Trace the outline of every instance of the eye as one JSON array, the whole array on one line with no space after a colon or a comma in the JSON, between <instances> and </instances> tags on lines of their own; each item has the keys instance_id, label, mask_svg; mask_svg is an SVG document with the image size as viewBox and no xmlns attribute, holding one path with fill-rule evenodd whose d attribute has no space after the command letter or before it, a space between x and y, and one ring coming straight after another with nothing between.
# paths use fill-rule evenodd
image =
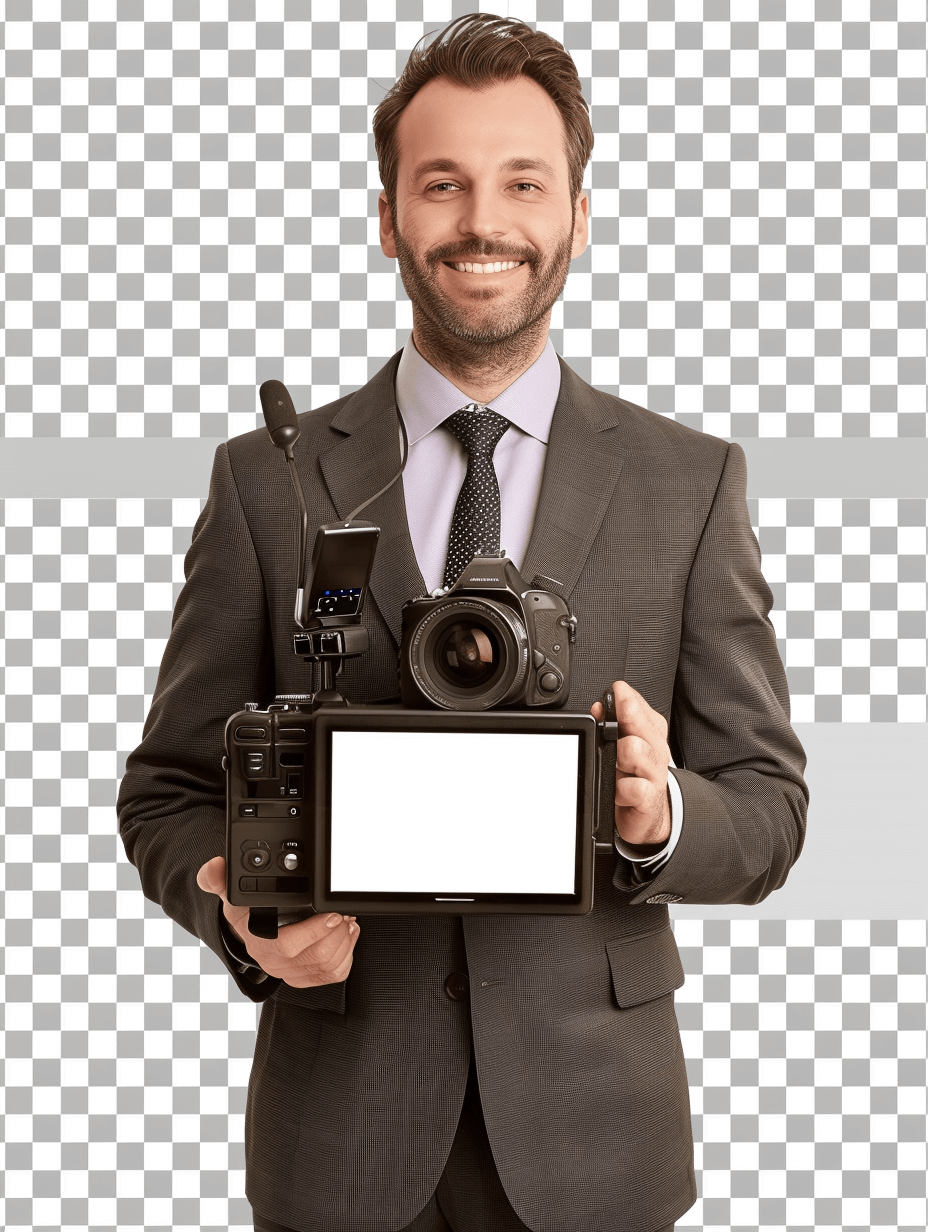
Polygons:
<instances>
[{"instance_id":1,"label":"eye","mask_svg":"<svg viewBox=\"0 0 928 1232\"><path fill-rule=\"evenodd\" d=\"M431 192L435 192L446 195L458 190L458 185L448 181L443 181L429 186L427 191Z\"/></svg>"},{"instance_id":2,"label":"eye","mask_svg":"<svg viewBox=\"0 0 928 1232\"><path fill-rule=\"evenodd\" d=\"M535 192L540 190L536 184L529 182L519 182L513 186L521 195L530 195Z\"/></svg>"}]
</instances>

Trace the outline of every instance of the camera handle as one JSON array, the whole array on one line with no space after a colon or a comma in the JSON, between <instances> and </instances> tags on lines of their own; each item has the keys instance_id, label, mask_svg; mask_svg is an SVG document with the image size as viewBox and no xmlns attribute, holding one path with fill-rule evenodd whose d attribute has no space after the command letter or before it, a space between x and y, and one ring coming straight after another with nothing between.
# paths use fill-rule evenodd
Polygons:
<instances>
[{"instance_id":1,"label":"camera handle","mask_svg":"<svg viewBox=\"0 0 928 1232\"><path fill-rule=\"evenodd\" d=\"M278 696L275 701L286 705L293 701L306 703L312 713L323 707L342 707L350 705L335 687L335 678L340 670L345 657L352 657L362 651L355 651L347 656L342 656L320 649L317 644L317 653L303 656L306 662L319 662L321 666L321 688L310 695ZM312 907L296 911L281 911L274 907L251 907L249 911L248 927L252 934L264 939L277 940L280 928L309 918L316 913ZM366 630L357 630L355 637L362 631L366 638Z\"/></svg>"},{"instance_id":2,"label":"camera handle","mask_svg":"<svg viewBox=\"0 0 928 1232\"><path fill-rule=\"evenodd\" d=\"M603 693L600 699L603 709L603 717L598 724L597 737L596 809L595 814L598 825L599 815L599 795L602 783L603 756L606 744L616 744L620 734L616 716L614 692L608 687ZM614 843L610 841L596 843L596 851L601 854L614 851Z\"/></svg>"}]
</instances>

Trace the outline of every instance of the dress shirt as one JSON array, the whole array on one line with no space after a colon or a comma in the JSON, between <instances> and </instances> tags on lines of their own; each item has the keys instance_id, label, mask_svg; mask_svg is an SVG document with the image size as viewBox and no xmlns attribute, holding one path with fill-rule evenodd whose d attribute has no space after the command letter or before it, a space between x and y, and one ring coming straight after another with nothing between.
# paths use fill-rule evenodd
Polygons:
<instances>
[{"instance_id":1,"label":"dress shirt","mask_svg":"<svg viewBox=\"0 0 928 1232\"><path fill-rule=\"evenodd\" d=\"M402 353L395 380L396 399L409 440L409 455L402 479L410 534L419 566L428 591L441 587L455 503L466 473L468 455L462 444L441 424L459 409L474 402L419 354L411 334ZM538 360L501 393L485 404L512 423L497 444L493 459L500 489L501 517L500 546L519 569L527 549L540 492L550 430L560 386L560 363L549 338ZM672 826L670 838L656 853L646 857L634 854L615 832L617 850L649 877L671 857L683 826L683 799L674 775L668 776Z\"/></svg>"}]
</instances>

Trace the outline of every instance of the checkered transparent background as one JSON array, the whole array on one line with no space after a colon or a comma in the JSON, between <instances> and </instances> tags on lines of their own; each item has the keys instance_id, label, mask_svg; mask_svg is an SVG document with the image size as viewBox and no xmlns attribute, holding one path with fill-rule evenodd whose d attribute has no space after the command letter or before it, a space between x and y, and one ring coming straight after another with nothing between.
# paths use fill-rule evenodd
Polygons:
<instances>
[{"instance_id":1,"label":"checkered transparent background","mask_svg":"<svg viewBox=\"0 0 928 1232\"><path fill-rule=\"evenodd\" d=\"M251 1229L249 1208L243 1196L242 1115L258 1010L239 996L213 956L144 901L111 832L111 809L90 809L90 834L13 834L6 839L7 902L5 1226L115 1232L129 1227L164 1232L181 1227ZM877 1227L922 1232L925 1226L926 945L924 921L677 921L675 927L688 979L675 998L690 1078L700 1200L678 1227L782 1230Z\"/></svg>"},{"instance_id":2,"label":"checkered transparent background","mask_svg":"<svg viewBox=\"0 0 928 1232\"><path fill-rule=\"evenodd\" d=\"M411 315L394 268L378 250L375 220L379 184L369 131L371 113L419 36L472 9L472 0L219 0L149 1L7 0L5 35L5 432L11 436L229 436L255 426L255 386L268 377L284 378L304 408L360 386L406 339ZM721 436L925 436L926 302L926 12L924 0L621 0L524 0L517 13L562 40L574 56L590 99L597 145L588 175L594 221L592 248L578 261L554 318L554 342L582 376L651 408Z\"/></svg>"},{"instance_id":3,"label":"checkered transparent background","mask_svg":"<svg viewBox=\"0 0 928 1232\"><path fill-rule=\"evenodd\" d=\"M256 427L256 384L282 376L302 410L360 386L404 341L412 320L398 278L377 247L370 113L420 35L473 8L471 1L197 0L6 0L4 35L4 408L0 433L18 437L227 436ZM592 106L597 145L587 177L594 217L592 249L576 265L554 317L554 343L583 377L652 409L721 436L925 437L925 12L924 0L620 0L536 0L513 9L563 41L575 57ZM115 783L149 704L199 500L6 501L6 818L1 875L4 885L5 1227L87 1229L251 1228L243 1190L243 1110L257 1015L212 955L144 900L114 832ZM925 922L698 920L675 923L688 978L676 1001L691 1078L701 1200L679 1225L736 1230L888 1227L925 1232ZM925 501L788 499L751 502L797 721L925 720Z\"/></svg>"}]
</instances>

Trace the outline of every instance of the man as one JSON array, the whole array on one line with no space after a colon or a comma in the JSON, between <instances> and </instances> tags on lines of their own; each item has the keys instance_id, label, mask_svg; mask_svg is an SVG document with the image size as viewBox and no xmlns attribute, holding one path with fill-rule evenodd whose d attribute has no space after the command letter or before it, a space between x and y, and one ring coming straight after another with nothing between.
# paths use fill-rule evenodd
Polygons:
<instances>
[{"instance_id":1,"label":"man","mask_svg":"<svg viewBox=\"0 0 928 1232\"><path fill-rule=\"evenodd\" d=\"M556 578L580 620L568 708L588 708L612 681L623 735L606 786L599 832L616 843L597 858L594 908L590 916L318 917L284 928L275 943L250 934L247 911L224 902L222 736L225 718L245 702L306 689L305 669L291 652L295 512L285 466L262 430L220 446L143 743L130 760L120 799L122 834L148 894L222 957L245 994L263 1003L246 1123L247 1190L259 1229L311 1232L386 1232L390 1230L649 1232L669 1228L695 1199L686 1079L671 995L684 979L669 924L666 902L756 902L782 883L802 844L807 796L757 550L746 512L743 452L588 387L555 356L547 340L550 310L587 238L588 201L580 185L593 140L573 63L558 43L518 22L478 15L460 19L411 60L374 119L382 179L380 222L383 252L396 257L413 307L413 338L363 390L302 418L297 457L312 524L333 521L383 486L398 467L397 411L411 440L405 477L365 512L383 528L369 604L370 654L345 666L343 691L351 701L393 698L402 601L454 580L460 494L474 477L470 428L496 424L499 438L479 485L489 508L498 485L502 545L525 575Z\"/></svg>"}]
</instances>

